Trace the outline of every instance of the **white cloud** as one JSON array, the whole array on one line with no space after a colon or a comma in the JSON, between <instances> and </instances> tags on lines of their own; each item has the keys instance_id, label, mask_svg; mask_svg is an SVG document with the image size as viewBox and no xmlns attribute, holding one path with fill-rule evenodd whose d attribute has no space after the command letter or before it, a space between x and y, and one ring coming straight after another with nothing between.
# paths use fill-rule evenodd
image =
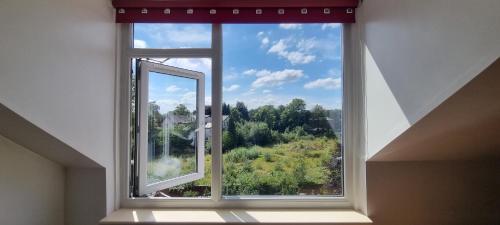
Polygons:
<instances>
[{"instance_id":1,"label":"white cloud","mask_svg":"<svg viewBox=\"0 0 500 225\"><path fill-rule=\"evenodd\" d=\"M194 92L188 92L183 95L180 100L179 104L184 104L188 109L192 111L195 110L196 106L196 99L197 95L196 92L192 91Z\"/></svg>"},{"instance_id":2,"label":"white cloud","mask_svg":"<svg viewBox=\"0 0 500 225\"><path fill-rule=\"evenodd\" d=\"M167 113L170 111L174 110L177 105L179 105L180 102L178 100L172 99L161 99L156 101L155 100L156 104L160 106L160 112L163 113Z\"/></svg>"},{"instance_id":3,"label":"white cloud","mask_svg":"<svg viewBox=\"0 0 500 225\"><path fill-rule=\"evenodd\" d=\"M283 54L283 52L285 52L287 48L287 46L284 39L280 39L279 41L272 46L271 47L268 51L268 53L272 53Z\"/></svg>"},{"instance_id":4,"label":"white cloud","mask_svg":"<svg viewBox=\"0 0 500 225\"><path fill-rule=\"evenodd\" d=\"M255 75L257 72L257 70L253 69L249 69L251 70L247 70L242 73L245 75Z\"/></svg>"},{"instance_id":5,"label":"white cloud","mask_svg":"<svg viewBox=\"0 0 500 225\"><path fill-rule=\"evenodd\" d=\"M211 33L210 27L205 25L199 24L139 24L134 27L134 32L142 34L143 36L147 36L152 42L150 47L164 48L193 47L210 47Z\"/></svg>"},{"instance_id":6,"label":"white cloud","mask_svg":"<svg viewBox=\"0 0 500 225\"><path fill-rule=\"evenodd\" d=\"M300 49L296 51L288 51L289 46L286 44L284 39L281 39L273 45L268 51L268 53L273 53L287 59L290 63L294 65L299 64L306 64L312 62L316 59L316 56L307 53L304 51L310 50L306 48Z\"/></svg>"},{"instance_id":7,"label":"white cloud","mask_svg":"<svg viewBox=\"0 0 500 225\"><path fill-rule=\"evenodd\" d=\"M271 90L267 89L266 89L262 91L263 94L267 94L273 92Z\"/></svg>"},{"instance_id":8,"label":"white cloud","mask_svg":"<svg viewBox=\"0 0 500 225\"><path fill-rule=\"evenodd\" d=\"M230 92L234 91L238 89L239 89L240 85L234 84L228 87L223 87L223 91Z\"/></svg>"},{"instance_id":9,"label":"white cloud","mask_svg":"<svg viewBox=\"0 0 500 225\"><path fill-rule=\"evenodd\" d=\"M291 52L289 52L286 56L287 59L293 64L306 64L311 62L315 60L316 58L317 57L313 55L309 55L301 52L295 51Z\"/></svg>"},{"instance_id":10,"label":"white cloud","mask_svg":"<svg viewBox=\"0 0 500 225\"><path fill-rule=\"evenodd\" d=\"M319 60L341 60L340 52L341 44L339 37L334 36L325 38L316 37L310 38L299 38L292 34L291 36L272 42L268 50L268 54L275 54L287 60L293 65L306 64Z\"/></svg>"},{"instance_id":11,"label":"white cloud","mask_svg":"<svg viewBox=\"0 0 500 225\"><path fill-rule=\"evenodd\" d=\"M180 88L175 85L171 85L167 87L166 90L168 92L176 92L182 90L182 88Z\"/></svg>"},{"instance_id":12,"label":"white cloud","mask_svg":"<svg viewBox=\"0 0 500 225\"><path fill-rule=\"evenodd\" d=\"M147 44L144 40L140 40L136 39L134 41L134 48L147 48Z\"/></svg>"},{"instance_id":13,"label":"white cloud","mask_svg":"<svg viewBox=\"0 0 500 225\"><path fill-rule=\"evenodd\" d=\"M329 90L332 90L337 89L341 87L341 79L339 78L326 78L322 79L319 79L309 82L304 85L304 88L309 89L314 89L321 88Z\"/></svg>"},{"instance_id":14,"label":"white cloud","mask_svg":"<svg viewBox=\"0 0 500 225\"><path fill-rule=\"evenodd\" d=\"M338 68L331 68L333 69L329 69L328 72L328 76L335 77L340 77L342 75L342 71Z\"/></svg>"},{"instance_id":15,"label":"white cloud","mask_svg":"<svg viewBox=\"0 0 500 225\"><path fill-rule=\"evenodd\" d=\"M314 37L309 39L303 39L298 42L296 48L302 51L309 51L313 49L318 48L319 44Z\"/></svg>"},{"instance_id":16,"label":"white cloud","mask_svg":"<svg viewBox=\"0 0 500 225\"><path fill-rule=\"evenodd\" d=\"M181 102L190 102L190 101L194 102L196 98L196 92L192 91L190 92L188 92L183 95L181 99Z\"/></svg>"},{"instance_id":17,"label":"white cloud","mask_svg":"<svg viewBox=\"0 0 500 225\"><path fill-rule=\"evenodd\" d=\"M201 72L205 74L207 76L211 74L211 60L206 58L173 58L168 60L163 64L186 69Z\"/></svg>"},{"instance_id":18,"label":"white cloud","mask_svg":"<svg viewBox=\"0 0 500 225\"><path fill-rule=\"evenodd\" d=\"M251 89L243 93L242 92L242 96L247 96L254 95L255 94L255 90L256 89L252 88Z\"/></svg>"},{"instance_id":19,"label":"white cloud","mask_svg":"<svg viewBox=\"0 0 500 225\"><path fill-rule=\"evenodd\" d=\"M256 88L265 87L279 86L284 84L298 79L304 76L303 72L302 70L284 69L286 70L272 72L267 70L261 70L257 72L256 73L257 79L252 83L252 87Z\"/></svg>"},{"instance_id":20,"label":"white cloud","mask_svg":"<svg viewBox=\"0 0 500 225\"><path fill-rule=\"evenodd\" d=\"M187 92L182 95L178 96L169 95L168 97L164 97L160 99L156 100L155 99L156 104L160 106L160 112L163 113L167 113L170 111L174 110L178 105L182 104L186 106L190 111L194 111L196 108L196 99L197 95L196 92L192 91L193 92ZM205 103L210 105L211 101L211 100L210 96L206 97L205 98Z\"/></svg>"},{"instance_id":21,"label":"white cloud","mask_svg":"<svg viewBox=\"0 0 500 225\"><path fill-rule=\"evenodd\" d=\"M261 42L261 47L267 47L269 45L270 41L269 37L267 37L263 31L259 31L261 32L258 32L257 37Z\"/></svg>"},{"instance_id":22,"label":"white cloud","mask_svg":"<svg viewBox=\"0 0 500 225\"><path fill-rule=\"evenodd\" d=\"M229 73L223 75L223 79L226 80L233 80L238 79L238 75L237 74L233 72L229 72Z\"/></svg>"},{"instance_id":23,"label":"white cloud","mask_svg":"<svg viewBox=\"0 0 500 225\"><path fill-rule=\"evenodd\" d=\"M229 67L229 69L225 69L224 72L223 77L224 81L228 81L235 80L239 79L241 76L239 71L234 67Z\"/></svg>"},{"instance_id":24,"label":"white cloud","mask_svg":"<svg viewBox=\"0 0 500 225\"><path fill-rule=\"evenodd\" d=\"M283 29L301 29L302 27L302 25L301 24L297 24L289 23L287 24L279 24L279 27Z\"/></svg>"},{"instance_id":25,"label":"white cloud","mask_svg":"<svg viewBox=\"0 0 500 225\"><path fill-rule=\"evenodd\" d=\"M324 23L326 24L322 24L321 29L324 30L329 29L327 28L334 29L340 27L340 24L338 23Z\"/></svg>"},{"instance_id":26,"label":"white cloud","mask_svg":"<svg viewBox=\"0 0 500 225\"><path fill-rule=\"evenodd\" d=\"M264 46L268 45L270 41L268 37L265 37L261 40L261 44Z\"/></svg>"}]
</instances>

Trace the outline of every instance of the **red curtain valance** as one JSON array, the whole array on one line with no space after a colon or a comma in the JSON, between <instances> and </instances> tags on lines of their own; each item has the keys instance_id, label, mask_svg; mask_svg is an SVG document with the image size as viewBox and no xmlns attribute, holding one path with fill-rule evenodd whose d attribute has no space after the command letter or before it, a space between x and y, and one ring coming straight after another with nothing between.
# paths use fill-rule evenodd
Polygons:
<instances>
[{"instance_id":1,"label":"red curtain valance","mask_svg":"<svg viewBox=\"0 0 500 225\"><path fill-rule=\"evenodd\" d=\"M113 5L116 9L116 22L119 23L351 23L355 22L355 10L359 0L162 0L113 0Z\"/></svg>"}]
</instances>

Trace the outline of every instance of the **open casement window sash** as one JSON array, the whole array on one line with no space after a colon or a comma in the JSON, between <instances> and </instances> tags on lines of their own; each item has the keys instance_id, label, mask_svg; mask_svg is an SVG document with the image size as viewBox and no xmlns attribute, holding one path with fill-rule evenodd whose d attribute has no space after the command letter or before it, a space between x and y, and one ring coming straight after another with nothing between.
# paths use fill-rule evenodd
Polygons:
<instances>
[{"instance_id":1,"label":"open casement window sash","mask_svg":"<svg viewBox=\"0 0 500 225\"><path fill-rule=\"evenodd\" d=\"M204 91L204 75L203 73L146 61L142 61L138 63L140 95L139 98L139 147L138 152L139 162L138 191L141 196L145 195L168 188L197 180L202 179L204 175L204 141L205 135L204 116L205 112ZM148 182L148 157L148 153L149 144L148 139L149 131L148 127L149 103L149 82L151 73L161 74L163 76L173 76L192 80L196 82L196 114L194 135L193 139L194 151L196 158L196 166L195 171L187 174L179 175L162 180L156 180L153 182ZM170 143L165 142L164 145L169 145ZM170 135L164 133L165 136Z\"/></svg>"}]
</instances>

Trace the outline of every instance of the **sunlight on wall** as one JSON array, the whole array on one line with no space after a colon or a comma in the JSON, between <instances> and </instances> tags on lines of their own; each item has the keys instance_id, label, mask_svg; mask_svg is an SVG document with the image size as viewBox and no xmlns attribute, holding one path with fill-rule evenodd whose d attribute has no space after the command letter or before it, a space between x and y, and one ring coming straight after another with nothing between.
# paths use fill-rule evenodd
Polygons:
<instances>
[{"instance_id":1,"label":"sunlight on wall","mask_svg":"<svg viewBox=\"0 0 500 225\"><path fill-rule=\"evenodd\" d=\"M398 135L411 126L411 125L405 114L384 78L377 64L371 54L367 46L365 46L365 58L366 84L366 106L367 128L367 158L369 159L391 141Z\"/></svg>"}]
</instances>

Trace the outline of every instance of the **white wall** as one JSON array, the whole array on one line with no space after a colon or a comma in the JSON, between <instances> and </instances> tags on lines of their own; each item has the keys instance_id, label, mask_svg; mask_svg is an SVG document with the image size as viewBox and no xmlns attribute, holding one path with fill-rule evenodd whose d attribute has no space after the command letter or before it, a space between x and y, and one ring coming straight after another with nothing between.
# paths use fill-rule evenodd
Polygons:
<instances>
[{"instance_id":1,"label":"white wall","mask_svg":"<svg viewBox=\"0 0 500 225\"><path fill-rule=\"evenodd\" d=\"M3 0L0 6L0 84L0 102L36 125L106 168L107 210L112 211L114 204L113 200L114 182L113 163L114 105L115 52L115 28L113 12L110 0Z\"/></svg>"},{"instance_id":2,"label":"white wall","mask_svg":"<svg viewBox=\"0 0 500 225\"><path fill-rule=\"evenodd\" d=\"M358 10L358 22L355 26L360 26L361 33L361 44L364 49L364 69L366 78L367 153L369 158L376 153L473 78L500 56L500 1L496 0L425 0L421 1L407 0L365 0Z\"/></svg>"},{"instance_id":3,"label":"white wall","mask_svg":"<svg viewBox=\"0 0 500 225\"><path fill-rule=\"evenodd\" d=\"M65 199L65 205L70 206L65 208L65 224L78 225L85 225L98 224L99 221L106 216L106 191L98 185L106 182L106 175L104 170L99 168L68 168L66 171L66 190L72 190L75 194L66 192Z\"/></svg>"},{"instance_id":4,"label":"white wall","mask_svg":"<svg viewBox=\"0 0 500 225\"><path fill-rule=\"evenodd\" d=\"M0 135L0 224L5 225L24 225L28 224L47 225L60 225L64 224L64 198L65 172L63 167L48 160L15 143Z\"/></svg>"}]
</instances>

